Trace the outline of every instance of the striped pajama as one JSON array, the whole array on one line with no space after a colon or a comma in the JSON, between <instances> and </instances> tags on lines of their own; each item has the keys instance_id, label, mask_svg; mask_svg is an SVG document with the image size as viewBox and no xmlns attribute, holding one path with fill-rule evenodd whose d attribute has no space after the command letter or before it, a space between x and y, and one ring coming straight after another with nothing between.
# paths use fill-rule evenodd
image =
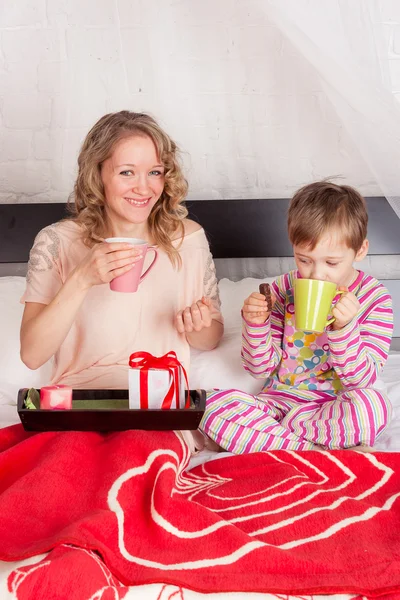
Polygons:
<instances>
[{"instance_id":1,"label":"striped pajama","mask_svg":"<svg viewBox=\"0 0 400 600\"><path fill-rule=\"evenodd\" d=\"M293 271L277 279L272 286L277 300L270 318L265 324L258 326L248 324L243 319L242 357L245 369L255 377L266 380L263 390L256 397L237 390L216 391L208 393L206 410L200 428L224 449L237 453L242 453L276 449L305 450L321 446L332 449L356 446L361 444L372 446L391 418L391 406L387 396L372 387L387 358L393 329L391 299L387 291L377 280L360 272L356 280L349 288L357 297L361 305L357 318L341 330L314 334L296 330L294 321L293 282L298 273Z\"/></svg>"},{"instance_id":2,"label":"striped pajama","mask_svg":"<svg viewBox=\"0 0 400 600\"><path fill-rule=\"evenodd\" d=\"M316 445L331 449L346 448L362 444L372 446L378 436L390 420L391 406L387 396L371 388L341 392L332 400L323 400L315 393L306 402L301 402L281 396L261 393L255 396L236 390L215 391L207 395L207 408L201 424L201 429L218 444L225 449L235 453L244 453L278 449L297 450L315 449Z\"/></svg>"}]
</instances>

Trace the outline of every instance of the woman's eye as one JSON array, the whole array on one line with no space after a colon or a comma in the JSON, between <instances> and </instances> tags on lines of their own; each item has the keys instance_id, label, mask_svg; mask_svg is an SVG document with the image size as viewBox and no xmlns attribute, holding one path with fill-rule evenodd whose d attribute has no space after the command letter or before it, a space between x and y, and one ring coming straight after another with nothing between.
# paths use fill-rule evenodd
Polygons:
<instances>
[{"instance_id":1,"label":"woman's eye","mask_svg":"<svg viewBox=\"0 0 400 600\"><path fill-rule=\"evenodd\" d=\"M338 263L327 262L328 265L334 267L338 265Z\"/></svg>"},{"instance_id":2,"label":"woman's eye","mask_svg":"<svg viewBox=\"0 0 400 600\"><path fill-rule=\"evenodd\" d=\"M156 170L152 171L151 170L150 175L162 176L164 173L160 171Z\"/></svg>"},{"instance_id":3,"label":"woman's eye","mask_svg":"<svg viewBox=\"0 0 400 600\"><path fill-rule=\"evenodd\" d=\"M133 175L133 172L130 170L125 170L127 171L122 171L120 174L124 176L129 176Z\"/></svg>"}]
</instances>

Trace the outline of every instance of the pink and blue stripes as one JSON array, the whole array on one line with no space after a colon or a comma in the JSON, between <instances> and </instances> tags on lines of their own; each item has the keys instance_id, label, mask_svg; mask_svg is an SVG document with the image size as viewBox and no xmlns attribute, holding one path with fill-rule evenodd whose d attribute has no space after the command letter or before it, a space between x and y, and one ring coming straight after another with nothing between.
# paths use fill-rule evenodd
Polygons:
<instances>
[{"instance_id":1,"label":"pink and blue stripes","mask_svg":"<svg viewBox=\"0 0 400 600\"><path fill-rule=\"evenodd\" d=\"M242 344L242 357L244 368L256 378L265 379L265 386L260 394L253 396L237 390L216 391L208 394L207 407L201 426L204 432L224 448L232 452L241 453L275 449L304 450L322 446L328 448L343 448L365 444L371 446L390 420L392 408L386 395L372 387L387 359L393 330L393 317L391 299L386 289L376 279L361 272L349 290L356 294L361 306L358 317L341 330L324 332L309 347L318 350L318 365L309 360L302 364L300 354L294 353L292 320L293 282L298 273L293 271L278 278L273 285L277 301L269 319L264 325L254 326L243 321ZM297 364L297 373L292 372Z\"/></svg>"}]
</instances>

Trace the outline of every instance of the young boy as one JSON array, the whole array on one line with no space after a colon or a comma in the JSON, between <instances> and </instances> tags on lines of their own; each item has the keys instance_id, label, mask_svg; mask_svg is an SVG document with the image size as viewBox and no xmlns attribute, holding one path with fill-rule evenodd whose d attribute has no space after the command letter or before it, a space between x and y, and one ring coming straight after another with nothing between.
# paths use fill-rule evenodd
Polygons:
<instances>
[{"instance_id":1,"label":"young boy","mask_svg":"<svg viewBox=\"0 0 400 600\"><path fill-rule=\"evenodd\" d=\"M374 278L354 268L353 263L363 260L368 252L366 202L354 188L324 181L308 185L296 192L290 204L288 216L288 234L293 247L297 270L278 277L272 285L272 310L268 311L267 300L255 291L245 300L242 312L243 321L242 354L244 368L257 378L266 378L262 392L255 397L234 389L209 393L201 429L221 447L232 452L241 453L278 449L299 450L324 448L333 449L372 446L390 420L391 406L387 396L372 387L387 359L393 331L393 318L391 298L386 288ZM331 313L335 320L321 335L296 330L294 309L293 284L296 277L330 281L347 292L339 297Z\"/></svg>"}]
</instances>

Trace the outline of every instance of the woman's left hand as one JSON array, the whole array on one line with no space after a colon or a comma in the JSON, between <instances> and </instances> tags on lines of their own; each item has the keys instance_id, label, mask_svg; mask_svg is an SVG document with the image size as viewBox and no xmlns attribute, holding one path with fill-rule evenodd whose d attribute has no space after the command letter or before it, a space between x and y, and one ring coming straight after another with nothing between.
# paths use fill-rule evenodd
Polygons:
<instances>
[{"instance_id":1,"label":"woman's left hand","mask_svg":"<svg viewBox=\"0 0 400 600\"><path fill-rule=\"evenodd\" d=\"M341 329L347 325L357 315L360 308L360 304L356 296L352 293L347 291L347 288L343 287L339 287L339 290L346 292L342 295L340 299L336 304L332 312L332 316L336 318L332 325L332 330L337 330Z\"/></svg>"},{"instance_id":2,"label":"woman's left hand","mask_svg":"<svg viewBox=\"0 0 400 600\"><path fill-rule=\"evenodd\" d=\"M203 298L182 310L177 313L175 320L175 324L176 328L179 333L190 333L194 331L198 332L211 326L212 322L211 309L210 311L211 301L208 297L203 297Z\"/></svg>"}]
</instances>

